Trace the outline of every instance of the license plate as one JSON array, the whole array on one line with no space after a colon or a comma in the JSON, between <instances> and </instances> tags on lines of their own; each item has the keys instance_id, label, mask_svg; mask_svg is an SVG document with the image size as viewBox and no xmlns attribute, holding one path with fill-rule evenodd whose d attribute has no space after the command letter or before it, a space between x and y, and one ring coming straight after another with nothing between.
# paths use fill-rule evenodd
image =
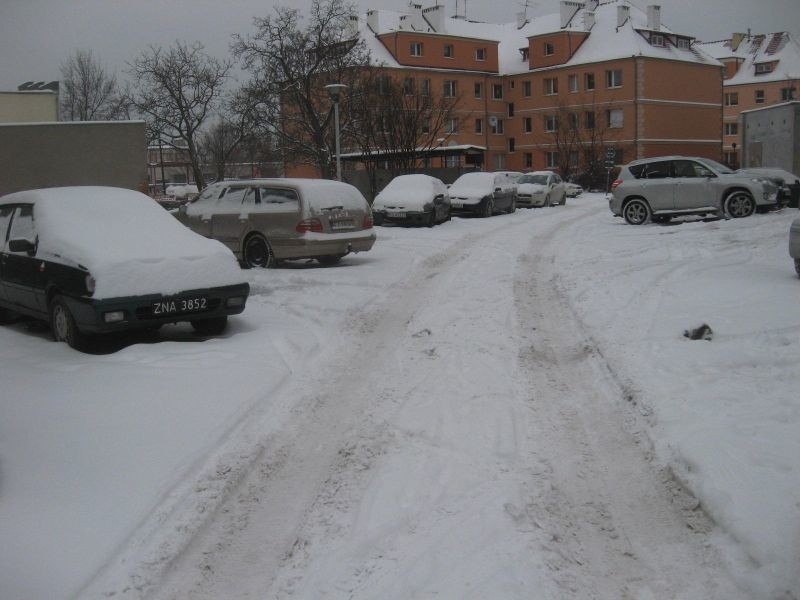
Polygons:
<instances>
[{"instance_id":1,"label":"license plate","mask_svg":"<svg viewBox=\"0 0 800 600\"><path fill-rule=\"evenodd\" d=\"M463 203L457 202L451 202L451 207L454 208L461 208L463 207Z\"/></svg>"},{"instance_id":2,"label":"license plate","mask_svg":"<svg viewBox=\"0 0 800 600\"><path fill-rule=\"evenodd\" d=\"M207 298L203 297L198 297L194 298L186 298L166 299L152 304L153 316L158 316L189 312L195 312L205 310L208 305Z\"/></svg>"},{"instance_id":3,"label":"license plate","mask_svg":"<svg viewBox=\"0 0 800 600\"><path fill-rule=\"evenodd\" d=\"M387 212L387 216L391 218L404 218L406 217L406 213L404 212Z\"/></svg>"},{"instance_id":4,"label":"license plate","mask_svg":"<svg viewBox=\"0 0 800 600\"><path fill-rule=\"evenodd\" d=\"M350 218L345 220L330 220L330 227L332 231L348 230L354 228L353 222Z\"/></svg>"}]
</instances>

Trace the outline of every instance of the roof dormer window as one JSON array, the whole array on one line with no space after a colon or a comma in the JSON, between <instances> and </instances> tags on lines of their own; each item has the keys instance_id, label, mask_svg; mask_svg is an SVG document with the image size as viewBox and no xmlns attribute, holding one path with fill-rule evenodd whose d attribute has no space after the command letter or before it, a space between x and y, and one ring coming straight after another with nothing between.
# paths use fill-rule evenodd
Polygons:
<instances>
[{"instance_id":1,"label":"roof dormer window","mask_svg":"<svg viewBox=\"0 0 800 600\"><path fill-rule=\"evenodd\" d=\"M682 49L690 49L691 45L690 40L686 38L677 38L676 43L677 48Z\"/></svg>"},{"instance_id":2,"label":"roof dormer window","mask_svg":"<svg viewBox=\"0 0 800 600\"><path fill-rule=\"evenodd\" d=\"M755 74L765 74L773 72L773 63L756 63L755 66Z\"/></svg>"},{"instance_id":3,"label":"roof dormer window","mask_svg":"<svg viewBox=\"0 0 800 600\"><path fill-rule=\"evenodd\" d=\"M665 45L664 36L660 34L651 34L650 41L651 45L655 47L664 47Z\"/></svg>"}]
</instances>

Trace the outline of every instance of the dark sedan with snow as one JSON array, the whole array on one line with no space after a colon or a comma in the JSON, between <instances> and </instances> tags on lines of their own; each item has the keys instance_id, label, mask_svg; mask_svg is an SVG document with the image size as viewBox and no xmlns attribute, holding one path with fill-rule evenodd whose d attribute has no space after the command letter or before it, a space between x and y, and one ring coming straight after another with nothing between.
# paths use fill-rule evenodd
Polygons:
<instances>
[{"instance_id":1,"label":"dark sedan with snow","mask_svg":"<svg viewBox=\"0 0 800 600\"><path fill-rule=\"evenodd\" d=\"M202 334L218 334L224 330L229 316L243 312L249 290L232 253L221 244L196 235L181 225L152 199L135 191L105 187L71 187L16 192L0 199L0 320L17 313L49 322L55 338L77 348L83 347L88 335L133 329L156 328L165 323L188 321Z\"/></svg>"}]
</instances>

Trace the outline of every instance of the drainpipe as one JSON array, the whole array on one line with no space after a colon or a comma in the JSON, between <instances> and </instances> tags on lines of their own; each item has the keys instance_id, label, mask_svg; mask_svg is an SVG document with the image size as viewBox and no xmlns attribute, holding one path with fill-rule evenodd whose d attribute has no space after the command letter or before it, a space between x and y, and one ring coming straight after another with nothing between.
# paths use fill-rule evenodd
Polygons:
<instances>
[{"instance_id":1,"label":"drainpipe","mask_svg":"<svg viewBox=\"0 0 800 600\"><path fill-rule=\"evenodd\" d=\"M484 163L482 166L482 170L487 170L487 166L489 161L490 150L489 139L490 132L489 131L490 128L488 110L488 98L490 90L488 88L488 76L484 74L483 92L484 106L484 133L486 150L484 156Z\"/></svg>"}]
</instances>

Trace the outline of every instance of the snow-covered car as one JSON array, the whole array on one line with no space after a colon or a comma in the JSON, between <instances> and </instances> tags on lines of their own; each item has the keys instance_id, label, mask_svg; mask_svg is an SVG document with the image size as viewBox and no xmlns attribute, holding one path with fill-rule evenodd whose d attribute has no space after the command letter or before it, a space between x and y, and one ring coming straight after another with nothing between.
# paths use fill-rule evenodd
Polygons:
<instances>
[{"instance_id":1,"label":"snow-covered car","mask_svg":"<svg viewBox=\"0 0 800 600\"><path fill-rule=\"evenodd\" d=\"M249 288L231 252L221 244L196 235L182 226L152 199L138 192L111 187L65 187L17 192L0 198L0 238L3 242L0 258L0 318L18 313L49 322L55 339L80 349L87 340L87 335L157 327L166 323L189 321L199 333L214 335L224 331L228 317L244 310Z\"/></svg>"},{"instance_id":2,"label":"snow-covered car","mask_svg":"<svg viewBox=\"0 0 800 600\"><path fill-rule=\"evenodd\" d=\"M667 221L675 216L708 214L738 218L751 216L757 209L768 209L777 206L778 187L765 177L740 174L715 161L700 157L665 156L636 160L622 167L618 176L611 186L612 192L609 202L609 208L613 215L623 217L627 223L638 225L653 221Z\"/></svg>"},{"instance_id":3,"label":"snow-covered car","mask_svg":"<svg viewBox=\"0 0 800 600\"><path fill-rule=\"evenodd\" d=\"M566 192L566 196L570 198L575 198L579 196L584 192L583 188L579 185L574 183L566 182L564 183Z\"/></svg>"},{"instance_id":4,"label":"snow-covered car","mask_svg":"<svg viewBox=\"0 0 800 600\"><path fill-rule=\"evenodd\" d=\"M535 171L524 175L517 181L517 201L520 206L537 207L565 204L566 200L566 189L563 181L559 175L552 171Z\"/></svg>"},{"instance_id":5,"label":"snow-covered car","mask_svg":"<svg viewBox=\"0 0 800 600\"><path fill-rule=\"evenodd\" d=\"M452 213L465 213L488 217L501 211L511 213L516 210L516 186L512 178L503 172L496 173L488 172L471 172L461 175L449 188Z\"/></svg>"},{"instance_id":6,"label":"snow-covered car","mask_svg":"<svg viewBox=\"0 0 800 600\"><path fill-rule=\"evenodd\" d=\"M444 183L438 178L422 174L409 174L395 177L375 198L372 207L373 216L376 224L380 225L385 222L395 222L409 224L424 225L431 227L436 224L450 219L450 198L448 190Z\"/></svg>"},{"instance_id":7,"label":"snow-covered car","mask_svg":"<svg viewBox=\"0 0 800 600\"><path fill-rule=\"evenodd\" d=\"M778 204L783 205L790 204L792 193L792 188L800 188L800 177L792 173L782 169L774 168L750 167L752 168L743 168L736 171L737 174L754 177L761 177L769 179L779 188L778 199Z\"/></svg>"},{"instance_id":8,"label":"snow-covered car","mask_svg":"<svg viewBox=\"0 0 800 600\"><path fill-rule=\"evenodd\" d=\"M800 218L793 220L790 228L789 245L789 255L793 258L796 271L800 278Z\"/></svg>"},{"instance_id":9,"label":"snow-covered car","mask_svg":"<svg viewBox=\"0 0 800 600\"><path fill-rule=\"evenodd\" d=\"M332 265L348 254L370 250L376 240L371 209L365 198L354 186L338 181L315 179L272 178L218 182L207 187L197 199L173 213L178 220L198 234L224 242L245 267L274 267L282 260L315 259L323 265Z\"/></svg>"}]
</instances>

